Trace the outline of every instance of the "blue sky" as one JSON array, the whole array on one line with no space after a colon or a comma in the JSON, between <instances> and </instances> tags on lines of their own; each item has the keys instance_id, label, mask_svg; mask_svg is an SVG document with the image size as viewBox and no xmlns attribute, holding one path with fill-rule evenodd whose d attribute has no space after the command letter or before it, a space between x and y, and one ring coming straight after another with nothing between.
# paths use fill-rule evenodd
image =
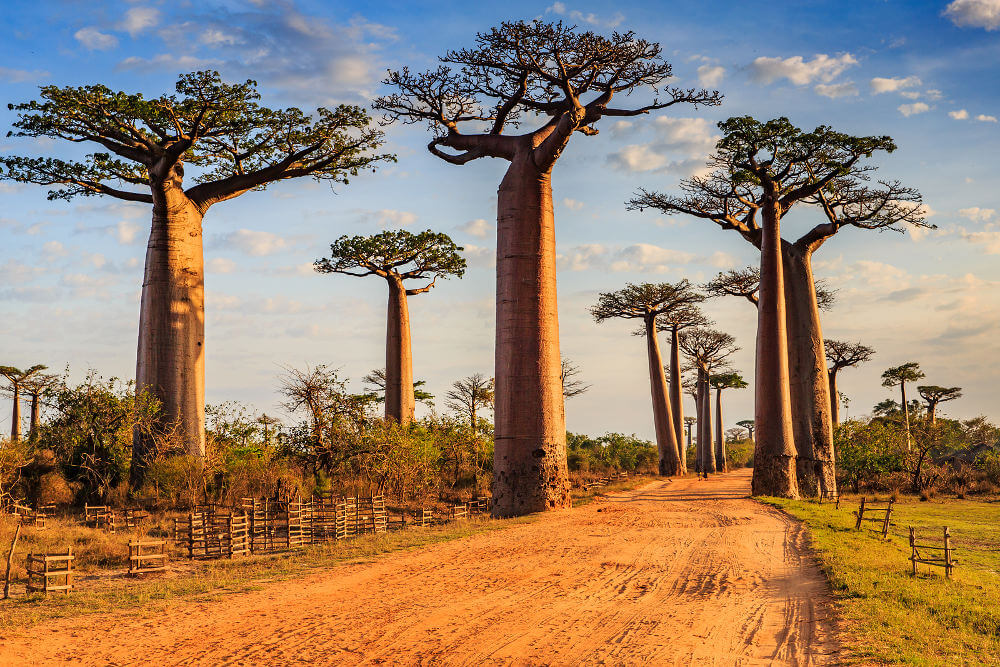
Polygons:
<instances>
[{"instance_id":1,"label":"blue sky","mask_svg":"<svg viewBox=\"0 0 1000 667\"><path fill-rule=\"evenodd\" d=\"M644 345L625 322L594 325L587 311L598 293L638 281L708 280L721 270L753 263L756 255L740 237L699 221L626 212L623 203L639 186L669 191L703 164L718 135L714 123L732 115L785 116L806 129L823 123L853 134L890 134L900 150L877 158L881 175L920 188L936 231L903 235L846 229L816 254L816 274L838 290L837 306L823 317L826 337L861 340L879 351L870 365L840 375L855 416L891 393L879 385L881 370L911 360L921 362L930 384L963 386L966 396L943 407L949 416L1000 415L995 388L1000 382L1000 344L993 332L1000 317L1000 122L1000 0L917 2L682 2L664 3L510 2L493 4L301 2L73 2L8 3L0 43L0 101L32 100L39 84L98 84L153 95L170 90L178 73L214 67L229 79L258 79L265 105L313 107L341 102L365 103L384 90L379 82L387 66L424 69L446 50L471 45L474 34L504 20L541 16L600 31L631 30L662 45L680 86L707 86L725 93L724 105L711 109L677 108L626 123L602 120L598 137L575 137L554 170L562 346L593 388L567 404L568 428L584 432L625 431L652 436ZM205 220L207 275L207 400L239 400L276 414L275 386L282 366L327 363L354 379L383 364L385 289L380 280L314 275L309 266L340 234L369 234L390 226L444 231L466 246L470 269L463 281L449 280L411 301L415 372L439 396L455 378L492 369L495 193L505 164L483 159L462 167L446 165L427 153L425 128L393 126L386 131L399 163L332 190L312 182L283 183L213 207ZM91 365L107 375L133 376L139 292L149 211L143 206L90 197L70 203L46 201L44 188L1 182L0 187L0 363L23 366L41 362L79 377ZM756 314L743 301L716 299L707 304L708 313L743 346L734 364L750 377ZM3 154L69 154L62 144L0 138ZM752 395L743 390L727 400L729 423L752 416ZM788 238L808 228L810 214L792 213L784 223ZM0 403L0 428L9 428L9 403ZM15 116L3 109L0 126L8 127Z\"/></svg>"}]
</instances>

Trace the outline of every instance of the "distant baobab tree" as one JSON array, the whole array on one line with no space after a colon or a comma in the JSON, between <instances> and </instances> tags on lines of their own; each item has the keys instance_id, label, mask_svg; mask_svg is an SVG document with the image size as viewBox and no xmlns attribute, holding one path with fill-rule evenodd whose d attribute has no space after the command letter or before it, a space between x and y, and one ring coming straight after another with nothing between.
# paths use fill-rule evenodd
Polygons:
<instances>
[{"instance_id":1,"label":"distant baobab tree","mask_svg":"<svg viewBox=\"0 0 1000 667\"><path fill-rule=\"evenodd\" d=\"M637 319L642 321L642 326L634 334L645 336L654 423L659 459L659 474L672 476L685 474L682 466L681 441L678 435L658 338L658 318L668 311L677 311L691 301L687 280L676 285L669 283L652 283L628 284L623 288L614 292L599 293L597 303L589 309L596 322L600 323L610 319ZM669 368L677 368L673 362Z\"/></svg>"},{"instance_id":2,"label":"distant baobab tree","mask_svg":"<svg viewBox=\"0 0 1000 667\"><path fill-rule=\"evenodd\" d=\"M700 463L700 471L706 475L717 470L712 444L713 436L712 428L710 382L714 371L723 369L726 359L740 349L731 335L703 327L698 327L687 330L681 334L679 342L681 350L689 357L698 377L697 381L698 439L699 443L696 455Z\"/></svg>"},{"instance_id":3,"label":"distant baobab tree","mask_svg":"<svg viewBox=\"0 0 1000 667\"><path fill-rule=\"evenodd\" d=\"M47 394L51 388L58 384L62 378L56 375L37 372L24 379L21 384L25 395L30 399L29 438L33 443L37 438L40 421L42 396Z\"/></svg>"},{"instance_id":4,"label":"distant baobab tree","mask_svg":"<svg viewBox=\"0 0 1000 667\"><path fill-rule=\"evenodd\" d=\"M386 375L384 367L378 369L374 369L362 378L366 388L378 403L385 403L386 385ZM418 403L424 403L429 407L433 407L433 403L434 395L423 389L426 384L426 380L413 380L413 387L414 400Z\"/></svg>"},{"instance_id":5,"label":"distant baobab tree","mask_svg":"<svg viewBox=\"0 0 1000 667\"><path fill-rule=\"evenodd\" d=\"M688 416L683 418L686 431L686 446L689 447L692 445L692 428L695 424L697 420L695 417Z\"/></svg>"},{"instance_id":6,"label":"distant baobab tree","mask_svg":"<svg viewBox=\"0 0 1000 667\"><path fill-rule=\"evenodd\" d=\"M560 380L564 399L568 399L576 397L585 393L592 387L581 379L580 380L581 371L577 363L566 357L562 357L560 365Z\"/></svg>"},{"instance_id":7,"label":"distant baobab tree","mask_svg":"<svg viewBox=\"0 0 1000 667\"><path fill-rule=\"evenodd\" d=\"M446 52L438 68L420 73L391 70L385 82L399 91L374 101L390 120L430 124L435 134L428 151L451 164L462 165L486 156L510 161L498 192L495 449L493 496L495 516L507 516L571 505L565 451L565 421L560 382L560 359L556 297L556 263L551 171L573 134L597 135L596 123L605 117L634 117L679 104L714 105L721 101L719 93L665 86L672 76L671 66L662 59L660 46L626 31L606 37L562 24L537 21L506 22L476 36L475 47ZM652 90L652 100L629 108L611 106L616 97ZM540 128L505 135L505 130L538 120Z\"/></svg>"},{"instance_id":8,"label":"distant baobab tree","mask_svg":"<svg viewBox=\"0 0 1000 667\"><path fill-rule=\"evenodd\" d=\"M7 382L12 395L13 406L12 411L11 442L18 442L21 438L21 392L33 377L40 375L48 367L44 365L35 365L23 370L12 366L0 366L0 374Z\"/></svg>"},{"instance_id":9,"label":"distant baobab tree","mask_svg":"<svg viewBox=\"0 0 1000 667\"><path fill-rule=\"evenodd\" d=\"M467 262L458 254L461 249L447 235L429 230L415 234L405 230L387 230L371 236L342 236L331 244L329 257L316 260L314 267L318 273L335 273L358 277L377 276L385 280L388 286L385 382L385 417L405 426L413 420L415 404L409 315L407 297L427 292L435 286L437 278L463 277ZM405 281L426 281L421 287L409 288L405 286Z\"/></svg>"},{"instance_id":10,"label":"distant baobab tree","mask_svg":"<svg viewBox=\"0 0 1000 667\"><path fill-rule=\"evenodd\" d=\"M723 134L710 161L711 173L682 180L680 196L665 195L641 189L628 205L630 209L652 208L667 214L687 214L736 232L760 250L760 280L755 383L757 439L752 493L794 498L836 488L830 396L817 297L811 263L813 253L844 226L866 229L901 229L902 225L928 226L918 191L895 182L880 181L876 187L867 184L874 167L863 162L876 151L895 151L893 140L885 136L854 137L822 125L811 132L802 131L783 118L762 122L748 116L731 118L719 124ZM781 239L781 220L798 203L818 208L826 218L792 243Z\"/></svg>"},{"instance_id":11,"label":"distant baobab tree","mask_svg":"<svg viewBox=\"0 0 1000 667\"><path fill-rule=\"evenodd\" d=\"M962 387L944 387L933 385L922 385L917 387L917 391L927 404L927 414L931 426L936 425L936 411L938 404L957 399L962 397Z\"/></svg>"},{"instance_id":12,"label":"distant baobab tree","mask_svg":"<svg viewBox=\"0 0 1000 667\"><path fill-rule=\"evenodd\" d=\"M750 266L743 269L733 269L721 272L712 280L701 287L709 296L735 296L744 298L756 307L758 303L758 296L760 285L760 274L759 267ZM836 302L836 291L827 287L822 280L815 280L815 289L818 308L822 310L830 310Z\"/></svg>"},{"instance_id":13,"label":"distant baobab tree","mask_svg":"<svg viewBox=\"0 0 1000 667\"><path fill-rule=\"evenodd\" d=\"M747 430L749 439L752 441L754 440L754 436L755 424L753 420L742 420L737 422L737 426L739 426Z\"/></svg>"},{"instance_id":14,"label":"distant baobab tree","mask_svg":"<svg viewBox=\"0 0 1000 667\"><path fill-rule=\"evenodd\" d=\"M828 371L828 379L830 388L832 421L834 425L839 424L839 392L837 388L837 378L839 371L844 368L858 366L871 360L875 353L874 348L862 344L838 340L826 339L824 345L826 357L830 364Z\"/></svg>"},{"instance_id":15,"label":"distant baobab tree","mask_svg":"<svg viewBox=\"0 0 1000 667\"><path fill-rule=\"evenodd\" d=\"M899 366L890 368L882 373L882 386L889 387L899 386L901 393L901 404L904 417L908 451L912 445L910 431L910 408L906 398L905 386L907 382L914 382L925 377L925 373L920 370L918 362L908 362Z\"/></svg>"},{"instance_id":16,"label":"distant baobab tree","mask_svg":"<svg viewBox=\"0 0 1000 667\"><path fill-rule=\"evenodd\" d=\"M56 139L96 145L97 151L78 161L56 158L0 157L6 171L1 178L50 186L49 200L98 195L152 205L152 221L142 286L136 377L137 393L152 392L162 404L162 420L185 441L190 455L205 456L203 218L212 205L283 180L304 177L335 183L346 183L350 177L391 157L372 153L384 140L362 107L342 105L332 110L320 108L314 118L296 108L272 109L259 105L256 82L224 83L216 71L201 71L179 76L174 93L148 99L138 93L115 92L100 84L78 87L42 86L40 100L10 106L19 115L14 136ZM152 440L136 430L130 484L138 490L153 446ZM185 165L195 166L194 186L184 187Z\"/></svg>"},{"instance_id":17,"label":"distant baobab tree","mask_svg":"<svg viewBox=\"0 0 1000 667\"><path fill-rule=\"evenodd\" d=\"M715 440L715 461L716 469L723 472L728 470L724 424L723 420L722 399L722 389L743 389L749 385L738 372L729 372L713 376L710 380L710 386L716 390Z\"/></svg>"},{"instance_id":18,"label":"distant baobab tree","mask_svg":"<svg viewBox=\"0 0 1000 667\"><path fill-rule=\"evenodd\" d=\"M445 394L446 405L450 410L468 417L472 434L476 433L480 411L492 408L494 397L494 380L480 373L476 373L454 382L451 389Z\"/></svg>"}]
</instances>

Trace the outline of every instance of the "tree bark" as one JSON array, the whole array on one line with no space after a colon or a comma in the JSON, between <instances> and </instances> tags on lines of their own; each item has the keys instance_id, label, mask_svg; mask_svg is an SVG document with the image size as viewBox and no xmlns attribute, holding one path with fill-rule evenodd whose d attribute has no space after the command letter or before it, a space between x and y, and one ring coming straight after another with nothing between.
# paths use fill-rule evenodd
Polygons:
<instances>
[{"instance_id":1,"label":"tree bark","mask_svg":"<svg viewBox=\"0 0 1000 667\"><path fill-rule=\"evenodd\" d=\"M20 398L20 386L16 383L12 382L13 400L12 416L11 437L11 442L18 442L21 437L21 421Z\"/></svg>"},{"instance_id":2,"label":"tree bark","mask_svg":"<svg viewBox=\"0 0 1000 667\"><path fill-rule=\"evenodd\" d=\"M394 420L404 427L413 421L415 409L415 399L413 379L410 330L406 290L398 276L389 276L387 280L389 289L387 317L385 392L385 419Z\"/></svg>"},{"instance_id":3,"label":"tree bark","mask_svg":"<svg viewBox=\"0 0 1000 667\"><path fill-rule=\"evenodd\" d=\"M905 380L901 380L901 397L905 423L907 451L911 451L912 447L911 442L909 412L905 390Z\"/></svg>"},{"instance_id":4,"label":"tree bark","mask_svg":"<svg viewBox=\"0 0 1000 667\"><path fill-rule=\"evenodd\" d=\"M937 402L932 402L928 404L928 414L929 424L933 427L936 423L936 408Z\"/></svg>"},{"instance_id":5,"label":"tree bark","mask_svg":"<svg viewBox=\"0 0 1000 667\"><path fill-rule=\"evenodd\" d=\"M40 420L40 395L37 393L31 393L30 416L30 421L29 440L33 442L37 439Z\"/></svg>"},{"instance_id":6,"label":"tree bark","mask_svg":"<svg viewBox=\"0 0 1000 667\"><path fill-rule=\"evenodd\" d=\"M656 328L655 317L649 316L645 318L645 325L653 412L659 463L659 475L674 476L680 474L678 448L671 407L668 395L668 387L663 368L663 364Z\"/></svg>"},{"instance_id":7,"label":"tree bark","mask_svg":"<svg viewBox=\"0 0 1000 667\"><path fill-rule=\"evenodd\" d=\"M782 265L785 282L786 324L788 335L790 391L799 493L804 497L818 497L822 491L835 491L836 483L831 406L831 394L820 318L811 264L812 250L782 241Z\"/></svg>"},{"instance_id":8,"label":"tree bark","mask_svg":"<svg viewBox=\"0 0 1000 667\"><path fill-rule=\"evenodd\" d=\"M529 149L516 153L498 190L497 291L495 370L495 442L493 490L494 516L503 517L572 506L566 458L565 425L557 308L555 241L550 169L540 170L535 164Z\"/></svg>"},{"instance_id":9,"label":"tree bark","mask_svg":"<svg viewBox=\"0 0 1000 667\"><path fill-rule=\"evenodd\" d=\"M831 404L831 421L834 427L840 423L839 418L839 395L837 387L837 375L838 369L835 367L829 369L828 374L828 379Z\"/></svg>"},{"instance_id":10,"label":"tree bark","mask_svg":"<svg viewBox=\"0 0 1000 667\"><path fill-rule=\"evenodd\" d=\"M793 498L799 497L795 461L796 455L791 420L792 415L788 363L788 348L785 311L785 297L778 204L776 194L774 200L764 207L762 218L760 280L755 382L755 405L756 441L752 487L752 494Z\"/></svg>"},{"instance_id":11,"label":"tree bark","mask_svg":"<svg viewBox=\"0 0 1000 667\"><path fill-rule=\"evenodd\" d=\"M152 187L154 201L151 230L147 247L140 311L136 374L137 392L149 391L161 401L161 422L164 427L174 429L190 455L201 457L205 455L204 368L204 267L202 232L202 213L184 193L176 181ZM141 486L144 471L154 447L148 436L137 431L133 440L131 486L134 492Z\"/></svg>"},{"instance_id":12,"label":"tree bark","mask_svg":"<svg viewBox=\"0 0 1000 667\"><path fill-rule=\"evenodd\" d=\"M700 400L699 430L700 440L704 443L701 449L702 461L702 471L705 475L716 472L715 458L713 452L713 440L711 410L711 391L709 383L709 375L707 371L701 371L699 388Z\"/></svg>"},{"instance_id":13,"label":"tree bark","mask_svg":"<svg viewBox=\"0 0 1000 667\"><path fill-rule=\"evenodd\" d=\"M684 475L687 471L686 449L683 444L684 438L683 388L682 384L679 342L679 330L675 325L671 330L670 373L670 400L676 440L678 447L678 474Z\"/></svg>"},{"instance_id":14,"label":"tree bark","mask_svg":"<svg viewBox=\"0 0 1000 667\"><path fill-rule=\"evenodd\" d=\"M726 448L722 412L721 387L716 389L716 407L715 430L715 462L716 470L720 472L726 472L728 468L726 460Z\"/></svg>"}]
</instances>

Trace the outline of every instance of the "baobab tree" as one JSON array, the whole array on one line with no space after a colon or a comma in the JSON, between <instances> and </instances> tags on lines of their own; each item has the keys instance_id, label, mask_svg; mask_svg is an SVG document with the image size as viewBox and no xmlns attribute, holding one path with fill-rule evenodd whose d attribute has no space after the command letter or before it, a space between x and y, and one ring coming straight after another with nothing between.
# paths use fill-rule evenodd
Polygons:
<instances>
[{"instance_id":1,"label":"baobab tree","mask_svg":"<svg viewBox=\"0 0 1000 667\"><path fill-rule=\"evenodd\" d=\"M374 369L362 378L366 389L376 402L385 403L386 387L386 375L385 368ZM434 403L433 404L434 395L422 388L426 385L426 380L413 380L413 389L414 401L417 403L423 403L433 409Z\"/></svg>"},{"instance_id":2,"label":"baobab tree","mask_svg":"<svg viewBox=\"0 0 1000 667\"><path fill-rule=\"evenodd\" d=\"M388 289L385 382L385 418L405 426L413 420L415 404L409 315L407 298L431 291L438 278L463 277L467 262L458 254L461 249L445 234L428 230L415 234L405 230L387 230L371 236L342 236L331 244L329 257L319 259L313 264L317 272L327 274L335 273L357 277L378 276L387 282ZM406 288L405 281L426 281L420 287Z\"/></svg>"},{"instance_id":3,"label":"baobab tree","mask_svg":"<svg viewBox=\"0 0 1000 667\"><path fill-rule=\"evenodd\" d=\"M494 397L494 380L480 373L475 374L454 382L451 389L445 394L447 407L455 412L468 416L471 430L475 436L480 410L492 408Z\"/></svg>"},{"instance_id":4,"label":"baobab tree","mask_svg":"<svg viewBox=\"0 0 1000 667\"><path fill-rule=\"evenodd\" d=\"M722 99L717 92L667 87L672 67L662 59L660 46L626 31L606 37L562 24L537 21L505 22L476 36L475 47L445 53L438 68L420 73L391 70L385 82L399 91L374 102L389 120L430 124L435 134L427 150L451 164L462 165L483 157L502 158L510 163L498 190L495 438L494 515L506 516L571 505L565 453L565 421L560 388L560 360L556 298L556 265L551 172L573 134L597 135L596 123L605 117L634 117L680 104L715 105ZM652 90L652 99L627 109L611 105L617 97ZM539 128L506 135L506 130L539 119Z\"/></svg>"},{"instance_id":5,"label":"baobab tree","mask_svg":"<svg viewBox=\"0 0 1000 667\"><path fill-rule=\"evenodd\" d=\"M834 425L839 424L839 393L837 387L837 378L839 371L844 368L857 366L867 362L874 356L875 352L874 348L862 344L853 342L825 339L824 346L826 357L830 365L828 369L828 378L830 390L832 420Z\"/></svg>"},{"instance_id":6,"label":"baobab tree","mask_svg":"<svg viewBox=\"0 0 1000 667\"><path fill-rule=\"evenodd\" d=\"M759 267L750 266L743 269L733 269L721 272L712 280L701 287L710 296L714 297L723 296L731 296L742 297L756 307L758 303L758 296L760 285L760 274ZM820 310L831 310L836 300L836 291L827 287L822 280L817 280L815 286L817 305Z\"/></svg>"},{"instance_id":7,"label":"baobab tree","mask_svg":"<svg viewBox=\"0 0 1000 667\"><path fill-rule=\"evenodd\" d=\"M658 339L658 318L668 311L676 313L691 302L689 282L683 281L676 285L669 283L653 283L627 284L624 288L614 292L600 293L597 303L589 310L597 323L612 319L641 319L642 325L634 334L645 336L654 423L659 461L659 474L672 476L685 474L682 466L681 443L679 439ZM669 368L676 368L677 364L673 362Z\"/></svg>"},{"instance_id":8,"label":"baobab tree","mask_svg":"<svg viewBox=\"0 0 1000 667\"><path fill-rule=\"evenodd\" d=\"M566 357L562 357L560 365L560 382L564 399L574 398L587 392L592 386L580 379L581 371L578 365L572 360Z\"/></svg>"},{"instance_id":9,"label":"baobab tree","mask_svg":"<svg viewBox=\"0 0 1000 667\"><path fill-rule=\"evenodd\" d=\"M901 404L904 417L908 451L911 447L910 422L910 408L906 398L905 386L907 382L914 382L925 377L924 373L920 370L918 362L908 362L899 366L890 368L882 373L882 386L889 387L899 386L901 393Z\"/></svg>"},{"instance_id":10,"label":"baobab tree","mask_svg":"<svg viewBox=\"0 0 1000 667\"><path fill-rule=\"evenodd\" d=\"M900 230L904 224L927 226L919 192L895 182L879 181L877 187L868 184L873 166L864 162L876 151L895 151L895 143L887 136L855 137L821 126L809 133L795 127L784 117L762 123L751 117L735 117L718 124L723 134L709 163L711 173L682 180L680 197L641 190L627 205L633 209L653 208L667 214L681 213L711 222L738 233L760 251L760 279L755 383L756 419L758 432L754 471L753 493L789 497L836 489L829 388L811 255L843 227ZM820 209L826 220L812 227L794 243L781 238L781 222L790 209L799 203Z\"/></svg>"},{"instance_id":11,"label":"baobab tree","mask_svg":"<svg viewBox=\"0 0 1000 667\"><path fill-rule=\"evenodd\" d=\"M680 335L679 345L681 349L689 358L693 367L697 372L697 386L698 430L700 471L706 475L710 472L716 472L717 468L712 446L712 427L710 383L714 372L723 369L727 358L740 349L731 335L704 327L698 327L687 330Z\"/></svg>"},{"instance_id":12,"label":"baobab tree","mask_svg":"<svg viewBox=\"0 0 1000 667\"><path fill-rule=\"evenodd\" d=\"M29 438L33 443L37 438L40 424L41 402L41 397L60 381L60 376L38 372L29 376L21 382L24 393L30 400Z\"/></svg>"},{"instance_id":13,"label":"baobab tree","mask_svg":"<svg viewBox=\"0 0 1000 667\"><path fill-rule=\"evenodd\" d=\"M728 470L722 406L722 390L727 389L743 389L749 385L738 372L729 372L713 376L710 380L710 386L716 390L715 440L715 460L716 470L724 472Z\"/></svg>"},{"instance_id":14,"label":"baobab tree","mask_svg":"<svg viewBox=\"0 0 1000 667\"><path fill-rule=\"evenodd\" d=\"M12 411L11 442L18 442L21 438L21 391L32 378L40 374L48 366L40 365L35 365L23 370L10 366L0 366L0 375L7 381L12 397L13 406Z\"/></svg>"},{"instance_id":15,"label":"baobab tree","mask_svg":"<svg viewBox=\"0 0 1000 667\"><path fill-rule=\"evenodd\" d=\"M754 440L754 436L755 424L753 420L742 420L737 422L737 426L743 427L747 431L749 439L752 441Z\"/></svg>"},{"instance_id":16,"label":"baobab tree","mask_svg":"<svg viewBox=\"0 0 1000 667\"><path fill-rule=\"evenodd\" d=\"M944 387L933 385L923 385L917 387L918 392L927 404L927 413L930 425L933 427L936 423L936 410L939 403L955 400L962 397L962 387Z\"/></svg>"},{"instance_id":17,"label":"baobab tree","mask_svg":"<svg viewBox=\"0 0 1000 667\"><path fill-rule=\"evenodd\" d=\"M148 99L139 93L115 92L103 85L41 87L40 100L10 106L19 115L14 136L52 139L95 145L97 150L78 161L47 157L0 157L6 171L0 178L49 186L49 200L99 195L152 205L152 223L147 249L141 297L136 375L137 393L152 392L162 404L162 421L185 440L189 454L204 456L204 286L203 219L211 206L279 181L304 177L332 183L347 183L349 178L392 157L372 152L383 142L383 134L372 126L368 114L361 107L341 105L332 110L321 107L313 118L297 108L272 109L259 105L256 82L224 83L216 71L201 71L179 76L174 93ZM136 430L130 485L138 489L154 442ZM195 167L194 185L185 188L185 166Z\"/></svg>"},{"instance_id":18,"label":"baobab tree","mask_svg":"<svg viewBox=\"0 0 1000 667\"><path fill-rule=\"evenodd\" d=\"M683 418L683 419L686 430L686 444L689 448L692 444L692 429L697 421L696 417L687 416Z\"/></svg>"}]
</instances>

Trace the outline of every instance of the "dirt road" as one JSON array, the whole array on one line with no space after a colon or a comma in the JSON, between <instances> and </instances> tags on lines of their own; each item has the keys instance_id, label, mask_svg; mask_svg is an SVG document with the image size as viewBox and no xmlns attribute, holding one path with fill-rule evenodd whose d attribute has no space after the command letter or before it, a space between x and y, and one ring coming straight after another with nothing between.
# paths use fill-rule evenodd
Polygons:
<instances>
[{"instance_id":1,"label":"dirt road","mask_svg":"<svg viewBox=\"0 0 1000 667\"><path fill-rule=\"evenodd\" d=\"M654 482L639 490L608 497L581 508L547 515L535 522L380 558L374 562L335 567L299 580L269 584L261 591L228 595L218 602L176 604L170 620L110 615L91 616L37 626L16 636L0 639L0 663L167 664L549 664L808 665L837 663L838 641L826 583L808 555L802 529L782 514L746 499L750 483L747 470L702 481Z\"/></svg>"}]
</instances>

